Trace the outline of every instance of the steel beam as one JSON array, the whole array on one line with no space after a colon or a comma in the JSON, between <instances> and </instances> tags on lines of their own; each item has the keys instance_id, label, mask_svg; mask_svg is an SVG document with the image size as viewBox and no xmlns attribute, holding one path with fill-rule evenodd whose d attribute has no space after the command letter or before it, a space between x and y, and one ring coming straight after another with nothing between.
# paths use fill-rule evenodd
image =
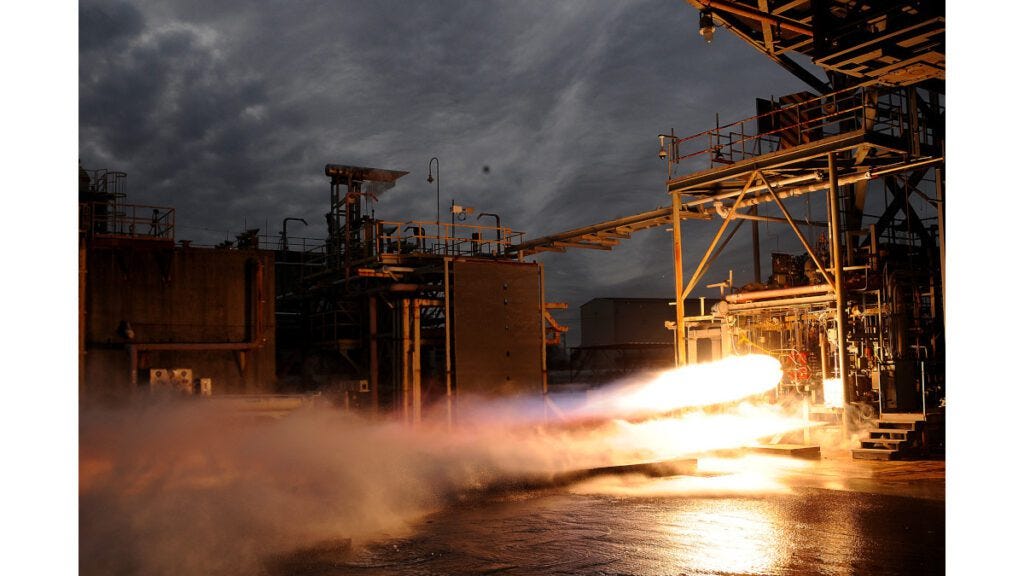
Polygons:
<instances>
[{"instance_id":1,"label":"steel beam","mask_svg":"<svg viewBox=\"0 0 1024 576\"><path fill-rule=\"evenodd\" d=\"M771 186L769 185L767 190L791 227L798 239L804 247L827 283L834 290L836 285L834 280L830 277L828 272L815 253L790 215L788 211ZM761 178L767 185L767 181L759 171L755 174L759 174Z\"/></svg>"},{"instance_id":2,"label":"steel beam","mask_svg":"<svg viewBox=\"0 0 1024 576\"><path fill-rule=\"evenodd\" d=\"M719 0L697 0L702 4L710 8L727 12L743 17L755 20L769 26L773 25L785 30L807 36L813 36L812 28L799 22L774 15L766 11L755 10L749 7L732 2ZM762 5L767 6L767 0L761 0ZM771 37L769 30L766 41Z\"/></svg>"},{"instance_id":3,"label":"steel beam","mask_svg":"<svg viewBox=\"0 0 1024 576\"><path fill-rule=\"evenodd\" d=\"M612 250L612 246L604 244L599 244L584 242L557 241L553 242L553 246L559 248L579 248L600 250L604 250L608 251Z\"/></svg>"},{"instance_id":4,"label":"steel beam","mask_svg":"<svg viewBox=\"0 0 1024 576\"><path fill-rule=\"evenodd\" d=\"M752 204L750 213L740 213L734 214L733 219L761 222L782 223L787 223L787 219L783 218L760 215L756 212L758 204ZM815 227L828 228L828 223L819 221L804 221L799 223L805 225ZM755 239L758 234L754 234ZM760 281L755 279L759 283Z\"/></svg>"},{"instance_id":5,"label":"steel beam","mask_svg":"<svg viewBox=\"0 0 1024 576\"><path fill-rule=\"evenodd\" d=\"M882 142L891 140L880 135L866 132L862 130L856 130L817 140L809 143L764 154L723 167L709 169L673 179L668 182L668 191L689 191L741 176L753 170L769 170L808 160L835 152L852 149L866 144L872 146L897 150L894 142Z\"/></svg>"},{"instance_id":6,"label":"steel beam","mask_svg":"<svg viewBox=\"0 0 1024 576\"><path fill-rule=\"evenodd\" d=\"M761 20L762 34L765 48L772 56L776 53L771 21L767 19ZM758 8L762 13L770 15L770 10L768 4L768 0L758 0ZM756 282L760 283L760 279L759 268L756 272Z\"/></svg>"},{"instance_id":7,"label":"steel beam","mask_svg":"<svg viewBox=\"0 0 1024 576\"><path fill-rule=\"evenodd\" d=\"M944 195L943 168L937 167L935 170L935 184L937 211L939 243L940 274L942 286L942 299L943 325L945 325L946 301L946 282L945 233L944 216L945 211L944 202Z\"/></svg>"},{"instance_id":8,"label":"steel beam","mask_svg":"<svg viewBox=\"0 0 1024 576\"><path fill-rule=\"evenodd\" d=\"M737 205L741 202L747 191L758 176L759 172L754 171L750 176L746 184L737 199L730 209L728 215L724 218L722 223L712 241L682 294L682 300L686 298L706 271L705 267L711 254L724 232L737 208ZM679 300L677 300L677 306L681 305Z\"/></svg>"},{"instance_id":9,"label":"steel beam","mask_svg":"<svg viewBox=\"0 0 1024 576\"><path fill-rule=\"evenodd\" d=\"M626 239L630 237L630 233L634 231L668 224L672 219L672 209L668 207L663 207L645 212L567 231L523 242L507 248L505 252L531 253L541 251L564 251L564 247L560 248L553 245L557 242L571 242L590 234L602 234ZM699 212L686 211L680 218L693 219L710 219L709 215Z\"/></svg>"},{"instance_id":10,"label":"steel beam","mask_svg":"<svg viewBox=\"0 0 1024 576\"><path fill-rule=\"evenodd\" d=\"M676 326L674 331L675 347L675 366L685 365L685 356L684 351L685 347L684 320L685 315L683 295L683 260L680 209L681 201L678 192L670 192L672 203L671 209L672 225L675 300L676 304L675 310Z\"/></svg>"},{"instance_id":11,"label":"steel beam","mask_svg":"<svg viewBox=\"0 0 1024 576\"><path fill-rule=\"evenodd\" d=\"M878 169L861 171L839 177L839 183L842 186L885 176L929 167L944 162L944 156L914 162L892 165ZM826 175L823 181L785 188L777 193L780 198L788 198L828 189L830 184ZM705 204L712 203L732 198L739 194L738 189L713 196L702 197L686 203L685 207L691 209L697 209ZM740 208L752 206L771 199L761 195L744 200L739 206ZM762 184L751 187L748 192L760 191L768 189ZM778 189L787 179L773 184Z\"/></svg>"},{"instance_id":12,"label":"steel beam","mask_svg":"<svg viewBox=\"0 0 1024 576\"><path fill-rule=\"evenodd\" d=\"M831 87L795 61L784 55L770 52L765 46L743 29L747 27L750 32L754 32L737 19L734 14L724 14L720 12L714 16L729 27L731 31L743 40L794 75L820 94L826 94L832 91ZM698 8L703 5L703 0L688 0Z\"/></svg>"}]
</instances>

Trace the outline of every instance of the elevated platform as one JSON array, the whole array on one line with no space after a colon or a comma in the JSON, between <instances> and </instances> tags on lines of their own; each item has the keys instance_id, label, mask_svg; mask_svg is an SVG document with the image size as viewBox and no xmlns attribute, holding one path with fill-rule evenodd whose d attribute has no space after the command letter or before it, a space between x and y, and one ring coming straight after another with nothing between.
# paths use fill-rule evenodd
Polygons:
<instances>
[{"instance_id":1,"label":"elevated platform","mask_svg":"<svg viewBox=\"0 0 1024 576\"><path fill-rule=\"evenodd\" d=\"M792 177L803 175L806 181L827 181L823 171L827 166L820 160L829 154L867 147L872 161L860 164L864 168L876 167L894 163L905 151L899 140L890 136L859 129L788 148L751 157L728 164L692 173L667 181L668 192L677 192L692 195L713 194L742 189L746 180L753 171L761 171L767 176Z\"/></svg>"}]
</instances>

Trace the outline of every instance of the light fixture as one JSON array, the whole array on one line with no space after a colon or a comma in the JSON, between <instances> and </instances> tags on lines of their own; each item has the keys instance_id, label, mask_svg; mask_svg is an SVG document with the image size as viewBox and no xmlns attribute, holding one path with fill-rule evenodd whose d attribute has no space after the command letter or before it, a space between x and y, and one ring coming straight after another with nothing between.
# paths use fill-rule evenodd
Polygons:
<instances>
[{"instance_id":1,"label":"light fixture","mask_svg":"<svg viewBox=\"0 0 1024 576\"><path fill-rule=\"evenodd\" d=\"M435 180L432 174L432 170L435 166L438 171L436 190L436 219L435 221L437 237L439 241L441 237L440 226L440 205L439 180L440 176L439 161L437 157L432 157L428 162L428 177L427 179L428 183L433 183Z\"/></svg>"},{"instance_id":2,"label":"light fixture","mask_svg":"<svg viewBox=\"0 0 1024 576\"><path fill-rule=\"evenodd\" d=\"M707 43L711 43L715 32L715 28L712 11L708 9L701 10L699 20L699 33L704 38Z\"/></svg>"},{"instance_id":3,"label":"light fixture","mask_svg":"<svg viewBox=\"0 0 1024 576\"><path fill-rule=\"evenodd\" d=\"M668 156L664 146L664 136L659 134L659 139L660 149L658 154L659 158L664 159Z\"/></svg>"}]
</instances>

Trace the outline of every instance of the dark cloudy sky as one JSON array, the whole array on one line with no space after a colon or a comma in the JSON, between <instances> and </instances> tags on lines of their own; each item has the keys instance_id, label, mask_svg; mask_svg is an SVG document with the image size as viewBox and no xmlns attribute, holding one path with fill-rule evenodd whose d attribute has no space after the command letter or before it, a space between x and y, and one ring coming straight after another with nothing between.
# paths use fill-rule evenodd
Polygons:
<instances>
[{"instance_id":1,"label":"dark cloudy sky","mask_svg":"<svg viewBox=\"0 0 1024 576\"><path fill-rule=\"evenodd\" d=\"M451 197L480 211L500 213L502 223L535 237L667 205L664 163L657 158L659 132L696 133L714 125L716 111L725 122L754 114L754 99L807 89L801 82L723 29L709 46L697 35L697 12L680 0L556 2L416 2L394 1L284 2L84 0L79 7L79 155L83 166L128 171L129 202L176 207L177 238L210 244L231 238L246 225L277 235L284 216L305 218L311 226L290 225L290 233L322 238L330 191L323 164L340 163L410 171L378 204L376 215L389 220L435 219L435 188L425 180L430 157L440 158L442 215ZM581 251L544 256L549 301L569 301L572 310L591 298L606 296L672 296L671 237L663 228L639 233L612 252ZM685 227L687 270L692 270L719 222ZM719 281L733 268L750 279L749 249L738 248L708 273L708 283ZM781 227L767 229L765 256L775 247L799 247Z\"/></svg>"}]
</instances>

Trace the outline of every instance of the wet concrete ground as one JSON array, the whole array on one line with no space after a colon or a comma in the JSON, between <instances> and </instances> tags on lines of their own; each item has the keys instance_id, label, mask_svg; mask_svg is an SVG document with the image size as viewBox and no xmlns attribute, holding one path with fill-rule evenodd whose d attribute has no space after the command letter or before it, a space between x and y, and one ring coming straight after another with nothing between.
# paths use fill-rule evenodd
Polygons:
<instances>
[{"instance_id":1,"label":"wet concrete ground","mask_svg":"<svg viewBox=\"0 0 1024 576\"><path fill-rule=\"evenodd\" d=\"M266 565L272 575L598 574L621 575L691 574L700 575L936 575L945 573L945 465L944 461L880 462L850 460L849 451L824 452L820 461L757 460L757 474L764 482L751 484L745 460L725 460L717 470L671 478L613 478L590 480L572 486L527 490L499 490L469 495L416 524L412 535L350 546L345 542L329 543L281 557Z\"/></svg>"}]
</instances>

